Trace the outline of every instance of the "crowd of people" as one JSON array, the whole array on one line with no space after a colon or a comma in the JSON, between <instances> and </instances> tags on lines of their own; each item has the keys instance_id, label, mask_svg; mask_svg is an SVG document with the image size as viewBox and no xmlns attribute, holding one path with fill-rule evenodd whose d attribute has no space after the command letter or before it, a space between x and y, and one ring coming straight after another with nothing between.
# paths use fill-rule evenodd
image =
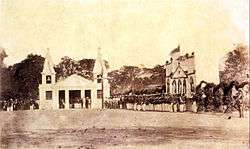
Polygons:
<instances>
[{"instance_id":1,"label":"crowd of people","mask_svg":"<svg viewBox=\"0 0 250 149\"><path fill-rule=\"evenodd\" d=\"M84 98L74 97L76 98L74 98L70 100L69 101L69 107L72 108L82 108L80 109L84 108L91 109L91 105L92 101L91 98L88 97ZM59 101L59 107L60 109L64 109L65 107L65 100L64 98L60 98Z\"/></svg>"},{"instance_id":2,"label":"crowd of people","mask_svg":"<svg viewBox=\"0 0 250 149\"><path fill-rule=\"evenodd\" d=\"M39 105L35 100L31 99L27 100L23 100L13 99L12 98L8 100L0 100L0 111L10 111L25 110L29 110L38 109L39 107Z\"/></svg>"},{"instance_id":3,"label":"crowd of people","mask_svg":"<svg viewBox=\"0 0 250 149\"><path fill-rule=\"evenodd\" d=\"M132 93L125 95L120 95L109 100L104 103L105 108L114 109L122 108L124 109L128 109L128 104L136 105L142 107L149 105L157 105L164 104L171 105L172 111L181 111L179 107L184 106L186 111L205 112L222 112L226 113L231 112L235 110L239 111L239 116L244 118L244 111L246 107L244 102L243 91L242 89L246 83L238 85L233 82L226 86L220 85L209 84L205 82L205 87L201 87L203 82L201 82L196 88L196 92L192 93L192 97L188 98L187 96L181 94L177 94L173 95L163 93L149 94L132 94ZM38 109L39 105L36 101L32 99L24 100L12 99L7 100L0 100L0 110L9 111L21 110L34 109ZM70 101L72 105L76 103L81 104L81 107L91 108L91 99L88 98L84 99L79 99L76 101ZM60 108L65 108L65 100L59 100L60 104ZM140 108L143 110L144 108Z\"/></svg>"}]
</instances>

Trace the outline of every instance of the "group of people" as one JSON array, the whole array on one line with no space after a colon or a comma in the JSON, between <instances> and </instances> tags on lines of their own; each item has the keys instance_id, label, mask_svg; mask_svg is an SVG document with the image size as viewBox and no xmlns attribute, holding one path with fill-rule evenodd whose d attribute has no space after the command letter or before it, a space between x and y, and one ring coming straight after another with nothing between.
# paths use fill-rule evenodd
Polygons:
<instances>
[{"instance_id":1,"label":"group of people","mask_svg":"<svg viewBox=\"0 0 250 149\"><path fill-rule=\"evenodd\" d=\"M239 117L244 117L244 110L245 108L244 103L243 90L242 88L238 88L234 85L231 86L226 88L223 88L219 86L215 87L211 86L206 88L198 88L196 92L193 97L194 100L197 104L197 108L198 106L197 112L201 112L204 111L208 112L215 111L227 113L231 112L236 109L239 113Z\"/></svg>"},{"instance_id":2,"label":"group of people","mask_svg":"<svg viewBox=\"0 0 250 149\"><path fill-rule=\"evenodd\" d=\"M188 98L184 95L179 94L173 95L161 93L154 94L150 94L136 95L135 94L123 95L116 97L117 101L112 100L104 103L106 108L121 108L126 109L128 104L132 104L138 107L145 107L147 105L157 105L164 104L168 106L171 105L169 108L176 112L181 111L210 112L214 111L227 113L233 111L235 108L239 113L239 117L244 117L244 112L245 106L243 101L244 97L242 87L236 86L233 82L227 86L211 85L206 85L205 87L201 87L202 82L196 89L196 92L192 94L192 98ZM39 107L38 103L32 99L24 100L12 99L7 100L0 100L0 110L9 111L29 109L38 109ZM74 98L69 101L69 108L78 108L77 106L84 108L91 109L91 102L92 104L91 98L88 97L84 98ZM59 108L65 109L65 99L59 99ZM184 106L185 108L180 108ZM182 111L181 109L186 109ZM140 109L146 109L142 108Z\"/></svg>"},{"instance_id":3,"label":"group of people","mask_svg":"<svg viewBox=\"0 0 250 149\"><path fill-rule=\"evenodd\" d=\"M73 98L73 100L70 100L69 105L70 108L84 108L91 109L91 102L92 104L91 98L87 97L85 98L81 98L75 97L77 98ZM64 109L65 107L65 99L61 98L59 100L59 107L60 109Z\"/></svg>"},{"instance_id":4,"label":"group of people","mask_svg":"<svg viewBox=\"0 0 250 149\"><path fill-rule=\"evenodd\" d=\"M119 102L120 108L128 109L127 102L135 107L144 107L147 105L157 105L164 104L171 105L170 109L174 111L182 111L184 106L185 111L202 112L222 112L227 113L236 110L239 112L239 118L244 117L244 113L245 105L244 107L243 88L238 88L234 86L229 87L226 89L220 87L221 86L213 87L215 86L210 87L208 86L204 88L198 88L195 93L193 93L191 98L188 98L184 95L170 95L162 93L158 94L149 94L137 95L133 94L125 95L120 95L119 98L120 98ZM225 93L225 90L227 90L228 93Z\"/></svg>"},{"instance_id":5,"label":"group of people","mask_svg":"<svg viewBox=\"0 0 250 149\"><path fill-rule=\"evenodd\" d=\"M29 110L38 109L39 107L39 105L35 102L36 101L32 99L25 101L23 100L13 99L12 98L8 100L0 100L0 110L5 111L13 111L20 110L31 109Z\"/></svg>"},{"instance_id":6,"label":"group of people","mask_svg":"<svg viewBox=\"0 0 250 149\"><path fill-rule=\"evenodd\" d=\"M144 107L147 107L151 105L153 105L154 106L150 109L152 110L155 109L155 106L163 104L169 107L169 111L177 111L175 112L181 111L185 111L180 109L184 109L186 103L189 103L190 99L183 95L172 95L161 93L157 93L159 94L150 94L136 95L132 95L134 94L128 95L120 96L119 104L121 105L121 108L128 109L129 107L127 106L132 105L133 105L133 109L136 110L138 110L138 108L144 111L143 109L148 109Z\"/></svg>"},{"instance_id":7,"label":"group of people","mask_svg":"<svg viewBox=\"0 0 250 149\"><path fill-rule=\"evenodd\" d=\"M144 104L148 105L149 104L154 104L169 103L180 104L184 103L186 99L187 99L185 95L171 95L162 93L158 93L156 94L152 94L134 95L135 94L120 96L120 102L123 103L131 103Z\"/></svg>"},{"instance_id":8,"label":"group of people","mask_svg":"<svg viewBox=\"0 0 250 149\"><path fill-rule=\"evenodd\" d=\"M232 90L231 96L232 100L230 100L228 105L225 109L225 113L229 111L233 108L239 111L239 115L240 119L242 117L244 117L244 110L245 108L243 98L243 92L240 88L239 90L233 89L235 90Z\"/></svg>"}]
</instances>

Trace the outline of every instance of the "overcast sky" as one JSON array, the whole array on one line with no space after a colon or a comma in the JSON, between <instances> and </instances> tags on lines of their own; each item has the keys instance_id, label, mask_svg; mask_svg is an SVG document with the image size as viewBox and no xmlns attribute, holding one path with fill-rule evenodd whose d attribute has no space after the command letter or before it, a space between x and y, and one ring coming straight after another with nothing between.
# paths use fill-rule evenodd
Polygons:
<instances>
[{"instance_id":1,"label":"overcast sky","mask_svg":"<svg viewBox=\"0 0 250 149\"><path fill-rule=\"evenodd\" d=\"M158 64L164 64L169 58L168 53L180 43L181 49L183 54L194 51L196 55L196 61L197 77L198 81L203 80L218 82L218 71L219 59L232 49L236 43L243 43L248 44L249 38L249 0L243 0L168 0L80 0L0 0L0 46L4 48L9 56L5 61L6 65L11 65L22 60L30 53L45 55L46 48L50 48L52 57L55 64L59 63L61 57L68 56L77 60L84 58L95 58L98 47L101 47L104 58L108 60L113 70L119 68L123 65L138 65L142 64L148 67L152 67Z\"/></svg>"}]
</instances>

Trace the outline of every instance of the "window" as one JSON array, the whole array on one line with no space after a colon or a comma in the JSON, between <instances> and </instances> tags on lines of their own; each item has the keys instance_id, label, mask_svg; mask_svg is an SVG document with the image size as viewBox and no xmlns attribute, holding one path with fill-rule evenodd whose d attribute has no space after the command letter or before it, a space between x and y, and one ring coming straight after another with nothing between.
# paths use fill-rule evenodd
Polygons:
<instances>
[{"instance_id":1,"label":"window","mask_svg":"<svg viewBox=\"0 0 250 149\"><path fill-rule=\"evenodd\" d=\"M52 76L48 75L46 77L46 84L51 84L51 77Z\"/></svg>"},{"instance_id":2,"label":"window","mask_svg":"<svg viewBox=\"0 0 250 149\"><path fill-rule=\"evenodd\" d=\"M170 91L170 86L169 79L167 79L167 92L169 95Z\"/></svg>"},{"instance_id":3,"label":"window","mask_svg":"<svg viewBox=\"0 0 250 149\"><path fill-rule=\"evenodd\" d=\"M98 99L102 98L103 94L102 90L97 90L97 97Z\"/></svg>"},{"instance_id":4,"label":"window","mask_svg":"<svg viewBox=\"0 0 250 149\"><path fill-rule=\"evenodd\" d=\"M87 98L91 99L91 90L85 90L85 98Z\"/></svg>"},{"instance_id":5,"label":"window","mask_svg":"<svg viewBox=\"0 0 250 149\"><path fill-rule=\"evenodd\" d=\"M46 100L52 100L52 91L46 91Z\"/></svg>"},{"instance_id":6,"label":"window","mask_svg":"<svg viewBox=\"0 0 250 149\"><path fill-rule=\"evenodd\" d=\"M176 85L176 81L174 80L172 84L172 89L173 93L176 93L177 91Z\"/></svg>"},{"instance_id":7,"label":"window","mask_svg":"<svg viewBox=\"0 0 250 149\"><path fill-rule=\"evenodd\" d=\"M178 93L181 94L182 90L182 83L180 79L178 81Z\"/></svg>"},{"instance_id":8,"label":"window","mask_svg":"<svg viewBox=\"0 0 250 149\"><path fill-rule=\"evenodd\" d=\"M97 83L102 83L102 79L97 79Z\"/></svg>"},{"instance_id":9,"label":"window","mask_svg":"<svg viewBox=\"0 0 250 149\"><path fill-rule=\"evenodd\" d=\"M184 79L183 82L183 94L186 94L186 79Z\"/></svg>"},{"instance_id":10,"label":"window","mask_svg":"<svg viewBox=\"0 0 250 149\"><path fill-rule=\"evenodd\" d=\"M102 75L97 75L97 83L102 83Z\"/></svg>"},{"instance_id":11,"label":"window","mask_svg":"<svg viewBox=\"0 0 250 149\"><path fill-rule=\"evenodd\" d=\"M194 82L193 77L190 77L190 84L191 92L194 92Z\"/></svg>"}]
</instances>

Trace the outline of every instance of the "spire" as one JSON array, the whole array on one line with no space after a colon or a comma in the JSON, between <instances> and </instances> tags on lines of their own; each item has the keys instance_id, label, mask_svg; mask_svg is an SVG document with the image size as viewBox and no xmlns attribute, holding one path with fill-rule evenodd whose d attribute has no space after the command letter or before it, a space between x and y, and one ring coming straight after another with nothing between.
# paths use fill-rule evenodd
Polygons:
<instances>
[{"instance_id":1,"label":"spire","mask_svg":"<svg viewBox=\"0 0 250 149\"><path fill-rule=\"evenodd\" d=\"M96 60L97 59L99 61L101 61L102 60L101 47L98 47L97 56Z\"/></svg>"},{"instance_id":2,"label":"spire","mask_svg":"<svg viewBox=\"0 0 250 149\"><path fill-rule=\"evenodd\" d=\"M42 73L45 74L55 74L54 65L52 59L50 55L50 50L51 49L47 48L47 52L46 52L44 64L43 71Z\"/></svg>"},{"instance_id":3,"label":"spire","mask_svg":"<svg viewBox=\"0 0 250 149\"><path fill-rule=\"evenodd\" d=\"M95 61L94 70L93 69L94 73L101 74L105 71L106 71L106 68L104 62L102 58L101 49L102 48L98 47L97 56Z\"/></svg>"}]
</instances>

